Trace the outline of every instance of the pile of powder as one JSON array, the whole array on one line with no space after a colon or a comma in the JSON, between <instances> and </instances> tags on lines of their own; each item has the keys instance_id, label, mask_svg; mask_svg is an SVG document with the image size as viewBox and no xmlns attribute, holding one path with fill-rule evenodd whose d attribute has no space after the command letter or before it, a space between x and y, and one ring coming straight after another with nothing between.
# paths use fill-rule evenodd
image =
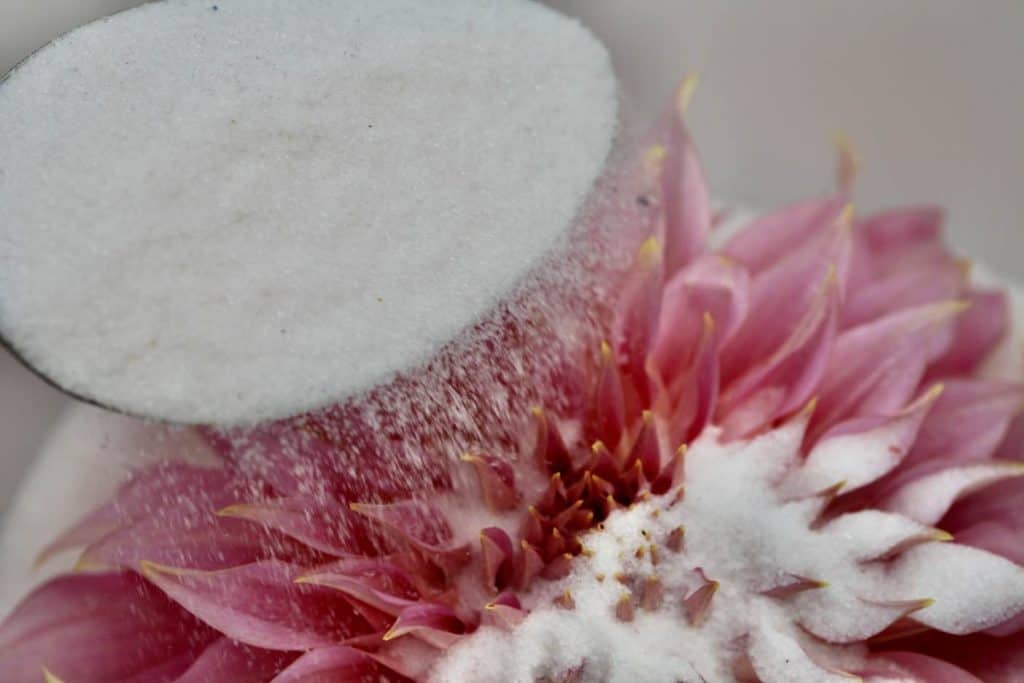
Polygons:
<instances>
[{"instance_id":1,"label":"pile of powder","mask_svg":"<svg viewBox=\"0 0 1024 683\"><path fill-rule=\"evenodd\" d=\"M915 619L953 633L984 629L1024 608L1024 570L1008 560L965 546L937 541L913 545L888 562L871 562L911 539L930 538L936 531L910 517L874 510L842 515L820 526L813 525L823 499L797 491L811 465L799 466L804 424L796 422L751 440L722 444L717 428L708 429L686 454L684 486L613 512L598 529L581 538L585 552L575 560L572 574L558 582L538 582L521 601L532 612L511 631L487 625L451 649L436 667L430 680L494 683L560 680L569 673L588 683L664 683L738 680L745 664L765 683L847 683L868 654L863 644L847 645L875 632L916 601ZM870 470L871 453L888 449L886 435L867 433L831 443L823 464L854 477Z\"/></svg>"},{"instance_id":2,"label":"pile of powder","mask_svg":"<svg viewBox=\"0 0 1024 683\"><path fill-rule=\"evenodd\" d=\"M577 22L526 0L367 1L165 0L80 28L37 53L0 84L0 332L31 366L69 391L124 411L183 422L235 424L294 415L354 395L422 362L509 296L528 274L565 243L610 155L618 129L616 83L605 48Z\"/></svg>"}]
</instances>

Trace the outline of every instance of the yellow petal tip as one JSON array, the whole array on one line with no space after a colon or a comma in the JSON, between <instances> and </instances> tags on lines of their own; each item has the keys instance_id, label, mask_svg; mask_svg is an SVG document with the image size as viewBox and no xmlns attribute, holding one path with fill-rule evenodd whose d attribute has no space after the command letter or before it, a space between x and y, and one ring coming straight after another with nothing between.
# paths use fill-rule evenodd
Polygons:
<instances>
[{"instance_id":1,"label":"yellow petal tip","mask_svg":"<svg viewBox=\"0 0 1024 683\"><path fill-rule=\"evenodd\" d=\"M676 103L677 111L680 117L685 117L692 101L700 80L699 73L695 72L691 72L684 77L679 86L676 93Z\"/></svg>"},{"instance_id":2,"label":"yellow petal tip","mask_svg":"<svg viewBox=\"0 0 1024 683\"><path fill-rule=\"evenodd\" d=\"M41 670L43 677L44 683L63 683L62 679L61 679L54 674L46 667L42 667Z\"/></svg>"}]
</instances>

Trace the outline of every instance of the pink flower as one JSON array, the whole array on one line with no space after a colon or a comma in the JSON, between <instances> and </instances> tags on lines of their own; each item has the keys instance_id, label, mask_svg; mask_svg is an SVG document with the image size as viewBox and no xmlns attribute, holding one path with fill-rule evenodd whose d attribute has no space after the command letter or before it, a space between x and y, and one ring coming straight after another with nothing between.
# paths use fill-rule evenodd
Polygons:
<instances>
[{"instance_id":1,"label":"pink flower","mask_svg":"<svg viewBox=\"0 0 1024 683\"><path fill-rule=\"evenodd\" d=\"M976 370L1006 331L1005 296L970 287L964 266L941 245L939 211L913 207L859 219L850 205L851 157L843 156L839 192L763 215L716 250L707 245L716 225L697 155L681 117L693 85L688 80L635 167L649 236L609 302L608 339L548 392L564 399L556 411L542 406L497 430L522 436L483 447L470 441L459 464L430 454L429 443L401 460L366 451L356 463L339 459L336 441L345 431L345 406L245 431L205 433L223 455L219 469L166 461L139 471L111 501L54 541L48 553L83 546L79 570L36 589L0 626L0 679L84 681L351 680L500 680L520 664L546 680L614 680L635 671L636 643L606 641L613 655L574 640L542 652L531 639L539 631L557 639L562 629L638 635L676 680L825 680L1010 681L1024 670L1024 493L1021 408L1024 386L976 377Z\"/></svg>"}]
</instances>

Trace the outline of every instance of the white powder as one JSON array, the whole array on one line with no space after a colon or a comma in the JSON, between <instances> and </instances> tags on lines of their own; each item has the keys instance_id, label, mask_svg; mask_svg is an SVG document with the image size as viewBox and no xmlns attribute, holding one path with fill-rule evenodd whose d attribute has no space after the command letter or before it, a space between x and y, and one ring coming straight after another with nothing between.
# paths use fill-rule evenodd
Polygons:
<instances>
[{"instance_id":1,"label":"white powder","mask_svg":"<svg viewBox=\"0 0 1024 683\"><path fill-rule=\"evenodd\" d=\"M606 683L732 681L745 658L765 683L850 681L841 671L854 671L863 664L864 648L854 644L880 631L916 603L915 617L935 628L956 633L990 627L1024 608L1024 569L1000 557L974 549L933 540L911 548L890 563L871 562L910 542L936 537L932 530L906 518L876 510L846 515L817 528L811 525L822 502L816 499L789 500L782 494L788 477L803 478L796 458L804 430L796 423L746 443L720 444L715 429L708 429L685 456L685 497L679 503L676 490L611 514L604 527L581 539L589 554L578 557L573 573L564 581L538 584L523 600L532 613L510 633L488 626L454 647L436 667L432 680L490 683L528 683L581 668L582 680ZM719 582L709 608L695 624L683 602L709 580ZM642 584L656 575L663 592L659 605L643 607ZM631 591L636 605L632 621L616 618L616 603ZM776 589L801 581L826 583L782 597ZM686 527L681 551L666 540L679 527ZM552 603L567 588L572 595L573 610ZM657 547L657 562L652 562L651 547ZM840 463L839 470L848 473L849 463Z\"/></svg>"},{"instance_id":2,"label":"white powder","mask_svg":"<svg viewBox=\"0 0 1024 683\"><path fill-rule=\"evenodd\" d=\"M238 423L293 414L342 399L422 362L501 299L563 239L606 162L617 130L617 87L605 48L579 23L524 0L290 0L164 0L85 26L39 52L0 85L0 330L27 361L68 390L122 410L186 422Z\"/></svg>"}]
</instances>

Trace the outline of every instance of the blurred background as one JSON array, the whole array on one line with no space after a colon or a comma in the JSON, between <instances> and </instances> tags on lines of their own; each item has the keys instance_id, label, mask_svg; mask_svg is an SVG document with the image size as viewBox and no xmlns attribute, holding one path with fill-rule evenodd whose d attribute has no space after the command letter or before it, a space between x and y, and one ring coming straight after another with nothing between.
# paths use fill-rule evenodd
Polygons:
<instances>
[{"instance_id":1,"label":"blurred background","mask_svg":"<svg viewBox=\"0 0 1024 683\"><path fill-rule=\"evenodd\" d=\"M949 208L951 238L957 245L1008 278L1024 280L1024 1L1000 0L970 3L954 0L775 0L757 3L726 0L551 0L550 5L580 18L609 45L626 93L642 116L653 117L684 72L699 69L703 80L690 119L718 199L755 206L769 206L818 192L832 185L832 134L841 129L855 141L864 163L858 189L861 209L897 203L935 202ZM0 510L4 509L46 430L64 406L64 399L0 351ZM0 0L0 74L62 32L141 2L127 0Z\"/></svg>"}]
</instances>

